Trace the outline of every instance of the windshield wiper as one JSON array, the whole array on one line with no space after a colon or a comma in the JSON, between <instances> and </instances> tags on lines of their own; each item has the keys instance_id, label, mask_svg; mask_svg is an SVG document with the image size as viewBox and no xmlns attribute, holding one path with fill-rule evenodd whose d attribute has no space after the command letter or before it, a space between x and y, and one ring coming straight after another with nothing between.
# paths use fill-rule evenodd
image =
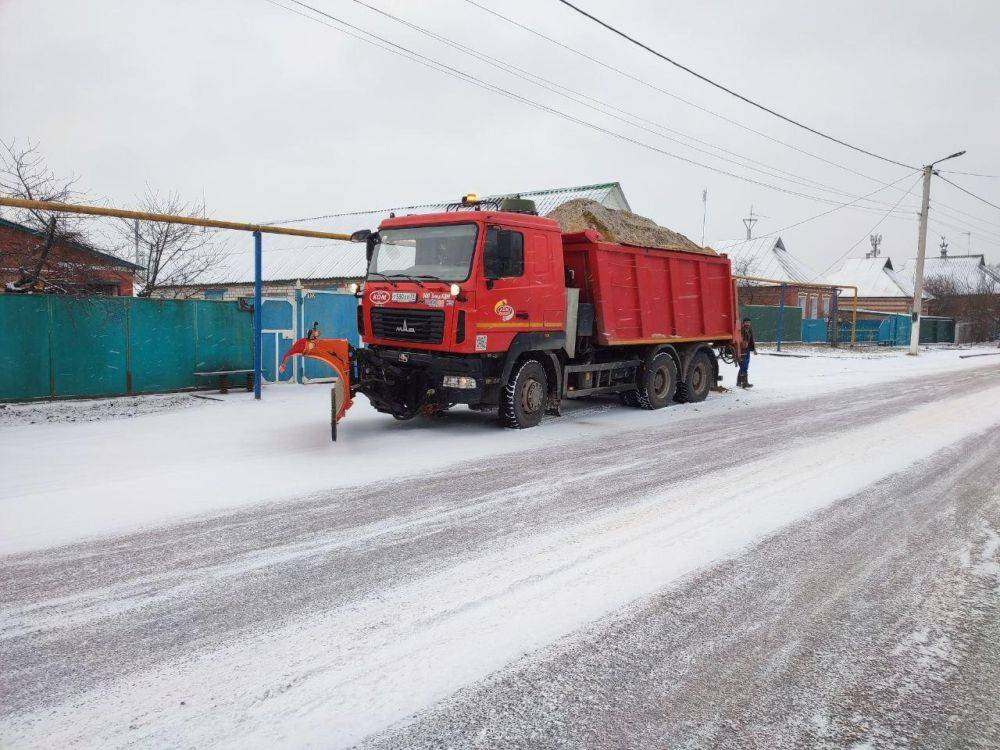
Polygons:
<instances>
[{"instance_id":1,"label":"windshield wiper","mask_svg":"<svg viewBox=\"0 0 1000 750\"><path fill-rule=\"evenodd\" d=\"M387 280L390 276L394 278L400 278L412 281L422 288L425 286L419 279L420 277L403 274L396 273L386 276Z\"/></svg>"},{"instance_id":2,"label":"windshield wiper","mask_svg":"<svg viewBox=\"0 0 1000 750\"><path fill-rule=\"evenodd\" d=\"M368 275L369 277L376 276L380 276L391 284L394 288L397 286L396 282L392 280L389 276L379 272L369 272Z\"/></svg>"}]
</instances>

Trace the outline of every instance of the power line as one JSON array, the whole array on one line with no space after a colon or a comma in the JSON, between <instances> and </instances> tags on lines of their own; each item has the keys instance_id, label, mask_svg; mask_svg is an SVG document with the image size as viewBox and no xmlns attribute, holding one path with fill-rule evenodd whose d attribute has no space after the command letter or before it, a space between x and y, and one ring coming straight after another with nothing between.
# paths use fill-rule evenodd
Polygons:
<instances>
[{"instance_id":1,"label":"power line","mask_svg":"<svg viewBox=\"0 0 1000 750\"><path fill-rule=\"evenodd\" d=\"M951 185L962 192L996 209L1000 210L1000 206L974 193L944 177L939 174L938 176L945 182Z\"/></svg>"},{"instance_id":2,"label":"power line","mask_svg":"<svg viewBox=\"0 0 1000 750\"><path fill-rule=\"evenodd\" d=\"M633 37L580 8L567 0L557 0L559 2L646 51L705 82L749 104L778 118L814 134L858 152L897 166L914 169L915 167L851 144L826 133L811 127L780 113L725 86L637 40Z\"/></svg>"},{"instance_id":3,"label":"power line","mask_svg":"<svg viewBox=\"0 0 1000 750\"><path fill-rule=\"evenodd\" d=\"M838 162L833 161L758 130L753 127L703 106L597 58L584 51L577 49L481 4L475 0L464 0L469 4L524 31L643 86L709 115L777 144L831 166L880 184L886 184L878 179L857 171Z\"/></svg>"},{"instance_id":4,"label":"power line","mask_svg":"<svg viewBox=\"0 0 1000 750\"><path fill-rule=\"evenodd\" d=\"M727 176L790 195L828 204L837 204L830 199L792 190L716 167L682 156L596 124L520 95L441 62L428 57L359 27L299 0L287 0L294 4L365 35L362 37L309 15L283 5L275 0L266 0L266 2L328 26L348 35L438 71L514 100L603 134L665 156ZM383 44L372 42L367 36Z\"/></svg>"},{"instance_id":5,"label":"power line","mask_svg":"<svg viewBox=\"0 0 1000 750\"><path fill-rule=\"evenodd\" d=\"M356 4L475 58L505 72L590 109L667 140L720 160L761 173L773 178L784 179L804 187L817 188L843 196L853 197L854 193L770 165L646 118L575 89L563 85L501 59L491 56L471 47L427 29L362 0L351 0ZM745 163L717 155L632 121L638 121L716 150L742 159ZM612 113L621 113L624 117Z\"/></svg>"},{"instance_id":6,"label":"power line","mask_svg":"<svg viewBox=\"0 0 1000 750\"><path fill-rule=\"evenodd\" d=\"M959 175L993 179L1000 179L1000 175L958 171L950 170L939 170L939 174L945 173Z\"/></svg>"},{"instance_id":7,"label":"power line","mask_svg":"<svg viewBox=\"0 0 1000 750\"><path fill-rule=\"evenodd\" d=\"M854 201L842 204L831 209L799 221L767 234L761 236L766 237L775 236L781 233L827 215L843 208L850 207L854 202L865 199L895 185L911 176L920 170L915 170L912 172L908 173L891 183L889 183L866 195L858 198ZM883 220L895 212L901 202L905 199L912 189L912 186L886 213Z\"/></svg>"},{"instance_id":8,"label":"power line","mask_svg":"<svg viewBox=\"0 0 1000 750\"><path fill-rule=\"evenodd\" d=\"M836 265L846 257L860 244L872 234L885 220L890 215L891 211L885 214L879 221L843 254L821 272L821 275L825 275ZM911 193L913 189L923 178L922 174L910 187L902 197L897 202L897 206Z\"/></svg>"},{"instance_id":9,"label":"power line","mask_svg":"<svg viewBox=\"0 0 1000 750\"><path fill-rule=\"evenodd\" d=\"M591 62L636 83L711 116L765 139L823 163L880 185L888 185L885 181L854 169L838 162L833 161L770 135L741 122L707 108L648 81L545 34L531 27L486 6L475 0L464 0L469 4L486 13L581 58ZM936 200L935 202L939 209L947 208L955 212L992 226L1000 226L988 220ZM884 206L889 206L889 202L873 201ZM857 209L870 210L866 207L856 206Z\"/></svg>"}]
</instances>

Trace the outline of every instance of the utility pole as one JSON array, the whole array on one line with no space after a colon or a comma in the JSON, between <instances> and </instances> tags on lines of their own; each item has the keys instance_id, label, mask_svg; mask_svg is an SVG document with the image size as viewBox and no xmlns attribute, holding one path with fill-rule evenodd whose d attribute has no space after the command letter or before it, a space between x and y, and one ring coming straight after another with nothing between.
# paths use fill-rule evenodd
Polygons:
<instances>
[{"instance_id":1,"label":"utility pole","mask_svg":"<svg viewBox=\"0 0 1000 750\"><path fill-rule=\"evenodd\" d=\"M922 292L928 221L931 178L934 173L934 166L938 163L963 155L966 151L961 151L931 163L923 167L923 185L918 240L918 251L914 273L914 287L911 320L911 333L909 354L916 357L919 352L920 327L922 307Z\"/></svg>"},{"instance_id":2,"label":"utility pole","mask_svg":"<svg viewBox=\"0 0 1000 750\"><path fill-rule=\"evenodd\" d=\"M701 241L701 246L704 247L705 243L705 234L707 214L707 205L708 193L707 189L703 189L702 199L703 203L703 223Z\"/></svg>"}]
</instances>

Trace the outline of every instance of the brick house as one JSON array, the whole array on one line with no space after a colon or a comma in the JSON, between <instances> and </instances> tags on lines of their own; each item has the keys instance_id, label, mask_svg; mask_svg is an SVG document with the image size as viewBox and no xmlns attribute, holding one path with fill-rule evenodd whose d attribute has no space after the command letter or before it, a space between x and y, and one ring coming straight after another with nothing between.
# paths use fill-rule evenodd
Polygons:
<instances>
[{"instance_id":1,"label":"brick house","mask_svg":"<svg viewBox=\"0 0 1000 750\"><path fill-rule=\"evenodd\" d=\"M111 296L133 296L134 276L140 266L99 250L81 241L60 239L56 241L47 256L41 272L42 291ZM33 270L37 261L39 249L44 242L44 233L12 221L0 219L0 293L8 292L12 286L21 280L23 267Z\"/></svg>"},{"instance_id":2,"label":"brick house","mask_svg":"<svg viewBox=\"0 0 1000 750\"><path fill-rule=\"evenodd\" d=\"M895 269L890 257L880 255L872 257L868 255L863 258L853 258L846 260L839 270L828 276L828 282L857 286L858 306L865 310L885 313L908 314L912 313L913 287L912 275ZM925 291L922 296L926 302L933 297ZM844 295L845 300L849 297L851 290L847 290Z\"/></svg>"},{"instance_id":3,"label":"brick house","mask_svg":"<svg viewBox=\"0 0 1000 750\"><path fill-rule=\"evenodd\" d=\"M730 257L734 275L768 280L773 283L746 281L739 282L740 304L753 305L778 306L782 296L781 287L772 282L784 283L784 306L802 308L802 319L828 319L830 315L834 290L825 286L826 282L804 262L789 252L780 237L762 237L753 239L716 243L715 248Z\"/></svg>"}]
</instances>

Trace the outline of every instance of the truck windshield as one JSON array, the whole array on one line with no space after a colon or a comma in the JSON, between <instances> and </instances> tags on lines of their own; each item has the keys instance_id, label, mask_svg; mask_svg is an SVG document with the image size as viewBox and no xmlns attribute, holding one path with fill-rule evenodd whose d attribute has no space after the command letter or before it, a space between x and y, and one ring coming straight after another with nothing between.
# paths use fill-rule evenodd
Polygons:
<instances>
[{"instance_id":1,"label":"truck windshield","mask_svg":"<svg viewBox=\"0 0 1000 750\"><path fill-rule=\"evenodd\" d=\"M398 277L409 277L447 281L463 281L469 277L478 231L475 224L459 224L421 227L385 229L379 232L380 241L375 247L369 269L371 276Z\"/></svg>"}]
</instances>

